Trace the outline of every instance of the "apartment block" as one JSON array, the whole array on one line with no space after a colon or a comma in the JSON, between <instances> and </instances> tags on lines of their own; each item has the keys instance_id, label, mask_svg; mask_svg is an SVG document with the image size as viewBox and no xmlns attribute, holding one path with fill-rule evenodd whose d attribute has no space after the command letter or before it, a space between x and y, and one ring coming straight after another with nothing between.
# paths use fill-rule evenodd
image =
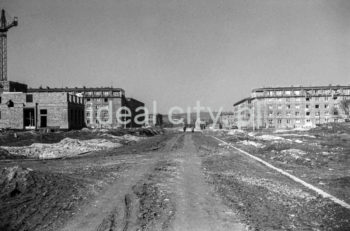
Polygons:
<instances>
[{"instance_id":1,"label":"apartment block","mask_svg":"<svg viewBox=\"0 0 350 231\"><path fill-rule=\"evenodd\" d=\"M263 88L253 89L250 97L241 100L234 104L234 121L237 126L242 129L280 128L314 127L318 124L333 122L341 122L345 121L346 116L339 103L343 100L350 99L350 86L341 86L336 86L292 87L285 87Z\"/></svg>"}]
</instances>

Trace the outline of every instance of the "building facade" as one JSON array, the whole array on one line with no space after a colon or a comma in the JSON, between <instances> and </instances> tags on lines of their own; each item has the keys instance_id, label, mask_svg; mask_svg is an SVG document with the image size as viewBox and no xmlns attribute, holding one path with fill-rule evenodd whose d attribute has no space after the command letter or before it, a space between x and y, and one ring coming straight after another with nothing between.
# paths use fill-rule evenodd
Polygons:
<instances>
[{"instance_id":1,"label":"building facade","mask_svg":"<svg viewBox=\"0 0 350 231\"><path fill-rule=\"evenodd\" d=\"M107 128L130 127L138 127L142 126L135 123L134 120L137 115L144 112L143 110L139 111L136 111L137 107L144 106L144 103L132 98L125 98L125 91L121 88L106 87L92 88L83 87L81 88L44 88L28 89L28 92L66 92L72 95L83 97L83 101L85 106L84 116L85 126L93 128ZM126 118L122 117L118 120L126 121L128 118L132 121L128 124L124 125L118 122L117 114L125 113L120 107L128 107L131 112L131 117Z\"/></svg>"},{"instance_id":2,"label":"building facade","mask_svg":"<svg viewBox=\"0 0 350 231\"><path fill-rule=\"evenodd\" d=\"M235 120L234 113L232 112L222 112L220 115L219 119L219 123L221 124L223 128L229 129L234 127L235 125Z\"/></svg>"},{"instance_id":3,"label":"building facade","mask_svg":"<svg viewBox=\"0 0 350 231\"><path fill-rule=\"evenodd\" d=\"M265 88L260 88L252 90L250 97L241 100L234 104L234 121L238 128L245 129L278 128L312 127L318 124L333 122L341 122L345 121L345 114L340 105L341 100L350 99L350 86L317 86L313 87L287 87Z\"/></svg>"},{"instance_id":4,"label":"building facade","mask_svg":"<svg viewBox=\"0 0 350 231\"><path fill-rule=\"evenodd\" d=\"M59 93L41 93L35 92L31 93L25 92L6 92L8 91L0 93L0 128L6 128L22 130L25 129L35 129L51 127L59 129L78 129L84 127L84 109L83 98L63 92Z\"/></svg>"}]
</instances>

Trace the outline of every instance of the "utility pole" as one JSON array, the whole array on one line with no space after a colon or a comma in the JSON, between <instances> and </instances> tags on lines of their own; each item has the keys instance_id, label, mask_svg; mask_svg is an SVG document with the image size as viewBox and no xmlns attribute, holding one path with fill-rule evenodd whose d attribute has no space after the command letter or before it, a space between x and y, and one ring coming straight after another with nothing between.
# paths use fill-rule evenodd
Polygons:
<instances>
[{"instance_id":1,"label":"utility pole","mask_svg":"<svg viewBox=\"0 0 350 231\"><path fill-rule=\"evenodd\" d=\"M4 8L1 12L1 17L0 22L1 20L0 27L0 81L7 81L7 33L9 29L18 25L18 21L16 16L11 23L7 23L6 17Z\"/></svg>"}]
</instances>

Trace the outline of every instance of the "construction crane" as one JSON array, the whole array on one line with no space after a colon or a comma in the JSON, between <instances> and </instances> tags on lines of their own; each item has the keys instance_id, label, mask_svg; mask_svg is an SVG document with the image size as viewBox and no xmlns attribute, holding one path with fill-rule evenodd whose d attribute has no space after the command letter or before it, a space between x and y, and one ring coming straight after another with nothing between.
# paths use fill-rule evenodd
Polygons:
<instances>
[{"instance_id":1,"label":"construction crane","mask_svg":"<svg viewBox=\"0 0 350 231\"><path fill-rule=\"evenodd\" d=\"M13 21L12 22L8 24L6 18L5 11L6 10L2 9L1 14L0 34L0 81L7 81L7 33L9 29L18 25L18 22L17 17L14 17Z\"/></svg>"}]
</instances>

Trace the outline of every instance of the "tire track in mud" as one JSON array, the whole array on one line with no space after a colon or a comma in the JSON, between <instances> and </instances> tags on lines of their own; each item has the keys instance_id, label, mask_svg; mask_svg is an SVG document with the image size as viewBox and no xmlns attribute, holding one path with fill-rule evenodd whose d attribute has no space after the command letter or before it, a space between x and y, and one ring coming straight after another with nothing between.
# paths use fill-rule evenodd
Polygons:
<instances>
[{"instance_id":1,"label":"tire track in mud","mask_svg":"<svg viewBox=\"0 0 350 231\"><path fill-rule=\"evenodd\" d=\"M111 231L120 230L124 231L129 230L163 230L171 220L173 207L170 203L167 190L162 187L162 179L166 179L170 176L166 174L171 170L166 165L172 165L164 161L164 156L169 152L178 148L181 141L182 134L176 134L168 140L167 139L165 146L156 152L151 152L147 153L147 158L142 158L142 154L138 157L139 161L131 168L126 171L122 177L102 194L96 198L92 203L81 209L81 213L76 217L67 223L63 230L94 230L103 231L107 230Z\"/></svg>"}]
</instances>

